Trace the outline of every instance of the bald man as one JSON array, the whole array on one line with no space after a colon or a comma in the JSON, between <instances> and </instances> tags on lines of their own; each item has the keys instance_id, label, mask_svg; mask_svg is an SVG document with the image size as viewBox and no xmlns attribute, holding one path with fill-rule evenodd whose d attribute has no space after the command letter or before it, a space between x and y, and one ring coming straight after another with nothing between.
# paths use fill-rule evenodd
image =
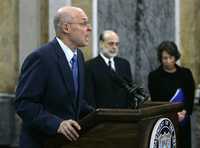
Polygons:
<instances>
[{"instance_id":1,"label":"bald man","mask_svg":"<svg viewBox=\"0 0 200 148\"><path fill-rule=\"evenodd\" d=\"M78 132L81 128L77 121L81 112L88 112L92 110L83 100L84 84L83 85L84 73L84 61L82 52L79 48L88 45L89 35L91 31L91 27L88 22L88 17L82 9L76 7L64 6L58 10L54 18L54 23L56 35L53 41L52 41L31 53L25 60L22 66L21 73L16 91L15 107L18 114L22 119L23 122L20 139L20 148L40 148L44 144L46 139L50 136L58 134L63 134L69 141L76 141L79 136Z\"/></svg>"},{"instance_id":2,"label":"bald man","mask_svg":"<svg viewBox=\"0 0 200 148\"><path fill-rule=\"evenodd\" d=\"M115 32L111 30L107 30L103 32L102 32L99 38L100 52L99 56L86 62L86 87L87 85L86 93L86 97L89 103L96 108L127 108L128 106L128 96L127 91L123 88L114 80L113 79L110 73L110 69L111 69L116 72L119 76L128 81L132 81L131 71L129 62L126 60L120 57L118 57L119 47L119 38L116 32Z\"/></svg>"}]
</instances>

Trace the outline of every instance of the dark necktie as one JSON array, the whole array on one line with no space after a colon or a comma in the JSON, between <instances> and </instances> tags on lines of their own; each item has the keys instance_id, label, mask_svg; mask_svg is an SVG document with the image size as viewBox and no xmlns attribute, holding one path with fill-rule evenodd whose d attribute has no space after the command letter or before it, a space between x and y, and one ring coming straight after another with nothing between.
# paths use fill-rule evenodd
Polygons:
<instances>
[{"instance_id":1,"label":"dark necktie","mask_svg":"<svg viewBox=\"0 0 200 148\"><path fill-rule=\"evenodd\" d=\"M73 76L74 86L76 96L77 96L78 88L78 67L77 60L77 56L75 53L74 55L70 62L72 66L72 72Z\"/></svg>"},{"instance_id":2,"label":"dark necktie","mask_svg":"<svg viewBox=\"0 0 200 148\"><path fill-rule=\"evenodd\" d=\"M112 69L111 64L111 60L109 60L108 62L108 66L111 70Z\"/></svg>"}]
</instances>

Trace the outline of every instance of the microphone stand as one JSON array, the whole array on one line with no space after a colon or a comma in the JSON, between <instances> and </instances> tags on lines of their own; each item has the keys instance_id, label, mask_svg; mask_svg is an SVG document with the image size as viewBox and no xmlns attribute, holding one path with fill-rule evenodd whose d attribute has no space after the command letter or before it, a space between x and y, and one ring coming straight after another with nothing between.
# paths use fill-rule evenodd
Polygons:
<instances>
[{"instance_id":1,"label":"microphone stand","mask_svg":"<svg viewBox=\"0 0 200 148\"><path fill-rule=\"evenodd\" d=\"M148 100L149 97L145 91L144 88L140 87L134 82L121 77L121 76L114 71L115 70L110 69L110 73L111 77L113 80L114 81L126 90L129 96L130 102L130 107L134 109L138 109L144 102Z\"/></svg>"}]
</instances>

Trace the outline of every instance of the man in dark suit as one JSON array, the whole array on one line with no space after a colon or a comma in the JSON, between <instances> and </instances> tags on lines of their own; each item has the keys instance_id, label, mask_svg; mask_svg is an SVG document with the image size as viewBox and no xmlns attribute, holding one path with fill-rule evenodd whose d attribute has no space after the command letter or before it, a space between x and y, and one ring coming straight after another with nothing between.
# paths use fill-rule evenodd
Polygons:
<instances>
[{"instance_id":1,"label":"man in dark suit","mask_svg":"<svg viewBox=\"0 0 200 148\"><path fill-rule=\"evenodd\" d=\"M87 112L93 110L83 101L84 83L84 61L82 52L77 48L86 46L88 43L88 38L91 31L91 27L88 22L88 17L82 9L75 7L65 6L57 10L54 20L56 35L54 40L36 50L27 57L22 66L21 73L16 91L15 107L18 114L22 119L23 121L20 140L20 148L40 148L45 142L46 138L47 138L58 133L64 135L69 141L75 141L79 136L78 132L81 128L77 121L79 117L80 112L84 111Z\"/></svg>"},{"instance_id":2,"label":"man in dark suit","mask_svg":"<svg viewBox=\"0 0 200 148\"><path fill-rule=\"evenodd\" d=\"M100 53L97 57L86 62L86 97L91 105L97 108L127 108L128 106L128 96L127 92L117 81L113 79L112 75L110 74L110 70L115 71L116 74L122 78L128 81L132 80L130 65L128 61L124 59L117 56L118 55L119 47L119 39L118 34L111 30L107 30L103 32L102 32L100 36L99 41L100 49L101 47Z\"/></svg>"}]
</instances>

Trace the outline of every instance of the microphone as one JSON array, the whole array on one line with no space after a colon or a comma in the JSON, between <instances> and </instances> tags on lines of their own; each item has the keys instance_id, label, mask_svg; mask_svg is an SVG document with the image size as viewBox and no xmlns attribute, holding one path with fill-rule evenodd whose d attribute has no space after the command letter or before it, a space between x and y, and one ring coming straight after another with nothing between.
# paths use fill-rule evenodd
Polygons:
<instances>
[{"instance_id":1,"label":"microphone","mask_svg":"<svg viewBox=\"0 0 200 148\"><path fill-rule=\"evenodd\" d=\"M144 88L140 87L134 82L122 77L114 71L115 70L110 69L110 73L111 77L113 80L114 81L123 88L127 91L128 95L129 103L130 107L134 109L138 109L144 102L148 100L149 97L145 91Z\"/></svg>"}]
</instances>

